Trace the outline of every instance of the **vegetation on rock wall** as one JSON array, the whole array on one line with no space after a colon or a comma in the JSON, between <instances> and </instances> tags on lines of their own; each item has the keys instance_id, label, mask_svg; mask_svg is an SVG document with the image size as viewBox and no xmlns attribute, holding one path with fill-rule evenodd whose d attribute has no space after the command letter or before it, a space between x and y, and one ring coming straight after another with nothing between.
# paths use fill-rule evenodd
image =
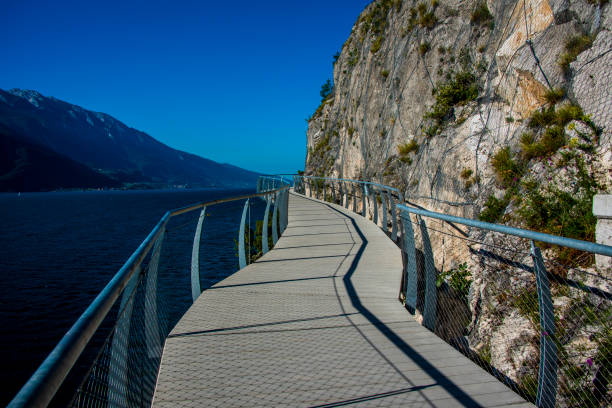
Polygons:
<instances>
[{"instance_id":1,"label":"vegetation on rock wall","mask_svg":"<svg viewBox=\"0 0 612 408\"><path fill-rule=\"evenodd\" d=\"M323 102L332 94L333 90L333 86L331 83L330 79L326 79L328 80L323 84L321 88L320 95L322 99L322 103Z\"/></svg>"},{"instance_id":2,"label":"vegetation on rock wall","mask_svg":"<svg viewBox=\"0 0 612 408\"><path fill-rule=\"evenodd\" d=\"M479 25L488 25L493 28L494 21L493 17L490 12L485 1L481 1L476 7L472 13L470 20L472 24Z\"/></svg>"},{"instance_id":3,"label":"vegetation on rock wall","mask_svg":"<svg viewBox=\"0 0 612 408\"><path fill-rule=\"evenodd\" d=\"M454 111L454 107L463 105L477 98L479 93L479 87L476 75L467 69L465 69L455 74L446 82L439 83L435 90L435 104L424 114L424 119L430 119L429 126L424 129L424 134L429 137L435 136L441 132L445 124L453 119Z\"/></svg>"},{"instance_id":4,"label":"vegetation on rock wall","mask_svg":"<svg viewBox=\"0 0 612 408\"><path fill-rule=\"evenodd\" d=\"M409 157L411 153L417 153L419 149L419 144L413 139L409 142L398 146L398 150L400 161L408 164L412 164L412 159Z\"/></svg>"},{"instance_id":5,"label":"vegetation on rock wall","mask_svg":"<svg viewBox=\"0 0 612 408\"><path fill-rule=\"evenodd\" d=\"M592 45L594 38L590 35L584 34L582 35L574 36L567 41L565 45L566 52L561 55L559 59L559 63L562 69L566 75L569 74L570 67L570 63L576 60L577 56L582 52L590 48Z\"/></svg>"},{"instance_id":6,"label":"vegetation on rock wall","mask_svg":"<svg viewBox=\"0 0 612 408\"><path fill-rule=\"evenodd\" d=\"M430 7L424 2L418 3L417 7L410 8L409 13L410 16L408 24L402 32L403 37L410 33L414 28L419 27L429 29L433 29L438 22L438 18L435 15L435 11L439 4L439 0L432 0Z\"/></svg>"},{"instance_id":7,"label":"vegetation on rock wall","mask_svg":"<svg viewBox=\"0 0 612 408\"><path fill-rule=\"evenodd\" d=\"M596 220L591 210L593 196L603 189L585 163L591 160L590 156L600 135L601 131L578 105L568 103L558 107L554 104L541 110L534 111L528 121L529 132L523 133L516 152L509 145L500 149L491 157L491 165L496 175L499 186L504 190L503 198L489 196L479 217L482 220L490 222L507 221L538 231L583 240L594 241ZM564 264L592 262L591 257L578 257L579 251L557 247L557 259ZM507 206L512 203L515 210L504 218ZM558 91L548 100L559 102Z\"/></svg>"},{"instance_id":8,"label":"vegetation on rock wall","mask_svg":"<svg viewBox=\"0 0 612 408\"><path fill-rule=\"evenodd\" d=\"M443 271L436 276L436 286L439 287L445 282L451 287L460 298L467 302L469 290L471 284L472 276L471 272L468 268L467 263L462 263L456 268Z\"/></svg>"},{"instance_id":9,"label":"vegetation on rock wall","mask_svg":"<svg viewBox=\"0 0 612 408\"><path fill-rule=\"evenodd\" d=\"M359 21L361 23L360 34L360 42L363 42L368 35L372 38L372 45L369 51L374 54L378 52L385 37L384 38L385 31L388 26L388 16L390 9L395 8L398 12L401 8L402 2L401 0L380 0L375 2L368 13Z\"/></svg>"}]
</instances>

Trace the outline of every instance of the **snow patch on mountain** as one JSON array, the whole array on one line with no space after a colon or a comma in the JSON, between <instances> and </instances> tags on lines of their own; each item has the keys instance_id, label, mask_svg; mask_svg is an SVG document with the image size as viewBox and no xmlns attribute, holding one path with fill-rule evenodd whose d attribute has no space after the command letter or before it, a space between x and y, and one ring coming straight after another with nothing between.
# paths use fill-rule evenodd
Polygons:
<instances>
[{"instance_id":1,"label":"snow patch on mountain","mask_svg":"<svg viewBox=\"0 0 612 408\"><path fill-rule=\"evenodd\" d=\"M41 94L36 91L30 90L14 89L7 91L16 96L20 97L24 99L34 106L40 109L40 102L45 98Z\"/></svg>"}]
</instances>

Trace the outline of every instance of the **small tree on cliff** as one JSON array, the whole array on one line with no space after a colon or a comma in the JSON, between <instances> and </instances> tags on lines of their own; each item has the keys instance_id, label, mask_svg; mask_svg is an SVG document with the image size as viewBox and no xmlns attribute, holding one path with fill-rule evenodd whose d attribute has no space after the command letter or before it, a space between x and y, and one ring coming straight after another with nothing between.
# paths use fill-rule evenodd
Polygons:
<instances>
[{"instance_id":1,"label":"small tree on cliff","mask_svg":"<svg viewBox=\"0 0 612 408\"><path fill-rule=\"evenodd\" d=\"M326 82L322 85L320 93L323 102L333 91L333 86L331 83L330 79L328 78Z\"/></svg>"}]
</instances>

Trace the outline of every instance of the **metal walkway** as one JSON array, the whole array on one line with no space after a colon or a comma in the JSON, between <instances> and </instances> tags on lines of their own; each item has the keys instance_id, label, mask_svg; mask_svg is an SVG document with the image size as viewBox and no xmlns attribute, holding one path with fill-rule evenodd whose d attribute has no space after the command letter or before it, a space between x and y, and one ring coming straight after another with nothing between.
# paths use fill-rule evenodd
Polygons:
<instances>
[{"instance_id":1,"label":"metal walkway","mask_svg":"<svg viewBox=\"0 0 612 408\"><path fill-rule=\"evenodd\" d=\"M289 205L289 225L274 249L265 256L204 292L171 332L166 341L153 403L154 407L245 406L311 406L331 407L349 405L423 407L532 406L500 382L415 321L397 299L402 263L400 250L379 228L369 221L336 205L291 194Z\"/></svg>"}]
</instances>

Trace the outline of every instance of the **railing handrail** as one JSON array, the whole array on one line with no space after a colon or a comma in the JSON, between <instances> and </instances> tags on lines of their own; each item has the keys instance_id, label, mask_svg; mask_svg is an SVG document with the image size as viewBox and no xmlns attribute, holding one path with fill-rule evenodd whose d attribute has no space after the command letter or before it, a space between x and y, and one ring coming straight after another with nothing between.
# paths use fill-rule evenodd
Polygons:
<instances>
[{"instance_id":1,"label":"railing handrail","mask_svg":"<svg viewBox=\"0 0 612 408\"><path fill-rule=\"evenodd\" d=\"M297 175L295 174L290 174L286 173L288 174L263 174L259 177L263 177L281 181L285 183L289 183L290 184L292 180L290 179L288 180L284 178L284 176L288 176L293 177Z\"/></svg>"},{"instance_id":2,"label":"railing handrail","mask_svg":"<svg viewBox=\"0 0 612 408\"><path fill-rule=\"evenodd\" d=\"M250 198L266 196L281 190L288 188L288 186L284 186L277 189L258 193L227 198L210 201L206 202L202 202L179 208L169 211L170 217L173 217L179 215L209 206L233 201L237 201Z\"/></svg>"},{"instance_id":3,"label":"railing handrail","mask_svg":"<svg viewBox=\"0 0 612 408\"><path fill-rule=\"evenodd\" d=\"M539 232L505 225L492 223L463 217L455 216L443 213L430 211L398 203L396 206L399 210L451 222L502 233L545 243L563 246L579 250L612 257L612 246ZM390 191L394 191L398 193L402 199L404 198L399 189L378 183L358 180L317 176L297 175L299 177L311 179L318 179L336 181L343 181L378 186Z\"/></svg>"},{"instance_id":4,"label":"railing handrail","mask_svg":"<svg viewBox=\"0 0 612 408\"><path fill-rule=\"evenodd\" d=\"M376 186L387 190L396 192L403 200L403 196L400 190L396 188L379 183L366 181L356 180L352 179L336 178L316 176L310 176L302 175L298 177L301 177L315 179L350 182L368 185Z\"/></svg>"},{"instance_id":5,"label":"railing handrail","mask_svg":"<svg viewBox=\"0 0 612 408\"><path fill-rule=\"evenodd\" d=\"M256 193L198 203L168 211L162 217L148 235L99 294L85 310L37 369L8 405L7 408L27 407L36 406L44 407L48 405L92 337L117 300L148 254L169 220L175 216L187 213L208 206L229 202L270 195L287 189L291 185L287 184L276 189Z\"/></svg>"},{"instance_id":6,"label":"railing handrail","mask_svg":"<svg viewBox=\"0 0 612 408\"><path fill-rule=\"evenodd\" d=\"M602 255L612 256L612 246L606 245L570 238L524 229L472 219L435 212L425 210L401 204L397 206L401 211L405 211L419 215L474 227L502 233L545 243L563 246L583 251L586 251Z\"/></svg>"}]
</instances>

